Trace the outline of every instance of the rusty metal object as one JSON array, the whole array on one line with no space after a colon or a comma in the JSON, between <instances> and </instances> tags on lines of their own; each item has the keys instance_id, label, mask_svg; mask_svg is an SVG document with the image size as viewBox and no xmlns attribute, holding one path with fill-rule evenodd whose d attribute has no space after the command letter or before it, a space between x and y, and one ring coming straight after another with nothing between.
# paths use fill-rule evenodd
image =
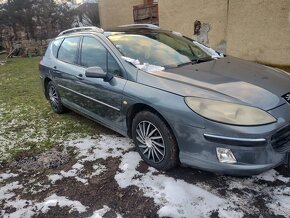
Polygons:
<instances>
[{"instance_id":1,"label":"rusty metal object","mask_svg":"<svg viewBox=\"0 0 290 218\"><path fill-rule=\"evenodd\" d=\"M134 23L140 24L145 23L149 23L157 25L159 24L158 8L158 4L142 4L144 5L139 5L133 6L133 11Z\"/></svg>"}]
</instances>

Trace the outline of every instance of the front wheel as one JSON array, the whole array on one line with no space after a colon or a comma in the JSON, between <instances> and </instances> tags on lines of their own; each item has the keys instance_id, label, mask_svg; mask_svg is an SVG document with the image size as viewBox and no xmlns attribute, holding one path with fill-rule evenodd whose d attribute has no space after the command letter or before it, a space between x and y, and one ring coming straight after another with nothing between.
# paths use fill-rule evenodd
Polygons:
<instances>
[{"instance_id":1,"label":"front wheel","mask_svg":"<svg viewBox=\"0 0 290 218\"><path fill-rule=\"evenodd\" d=\"M133 120L132 127L132 134L135 145L140 155L145 162L151 166L159 170L168 170L176 166L178 162L178 155L177 144L173 134L169 127L165 123L162 118L155 114L151 112L147 111L142 111L137 114Z\"/></svg>"}]
</instances>

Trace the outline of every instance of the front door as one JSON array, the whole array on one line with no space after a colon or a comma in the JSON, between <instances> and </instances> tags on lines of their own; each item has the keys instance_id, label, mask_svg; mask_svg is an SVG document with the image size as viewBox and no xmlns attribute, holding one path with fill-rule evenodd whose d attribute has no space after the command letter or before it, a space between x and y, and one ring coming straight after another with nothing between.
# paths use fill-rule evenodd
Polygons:
<instances>
[{"instance_id":1,"label":"front door","mask_svg":"<svg viewBox=\"0 0 290 218\"><path fill-rule=\"evenodd\" d=\"M123 90L127 80L124 78L124 72L114 57L97 38L90 36L84 36L82 42L80 54L80 64L82 68L78 82L78 91L82 100L81 101L80 106L85 109L86 113L92 116L96 119L108 125L113 128L121 129L122 125L123 115L121 113L123 94ZM106 82L101 78L87 78L85 75L85 70L89 67L93 67L96 66L101 67L105 72L113 74L114 78L110 81Z\"/></svg>"}]
</instances>

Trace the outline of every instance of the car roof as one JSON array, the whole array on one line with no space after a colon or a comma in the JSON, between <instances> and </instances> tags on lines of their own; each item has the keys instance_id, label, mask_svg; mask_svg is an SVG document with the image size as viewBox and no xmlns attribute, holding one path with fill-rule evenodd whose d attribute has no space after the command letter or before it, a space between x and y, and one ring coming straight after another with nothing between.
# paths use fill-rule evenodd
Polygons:
<instances>
[{"instance_id":1,"label":"car roof","mask_svg":"<svg viewBox=\"0 0 290 218\"><path fill-rule=\"evenodd\" d=\"M129 24L127 25L123 25L106 30L108 32L112 32L127 31L125 32L129 31L144 30L158 30L162 29L158 26L150 24Z\"/></svg>"},{"instance_id":2,"label":"car roof","mask_svg":"<svg viewBox=\"0 0 290 218\"><path fill-rule=\"evenodd\" d=\"M129 25L124 25L109 29L105 31L102 29L94 26L82 27L78 27L65 30L59 33L57 37L55 38L60 38L63 36L79 35L86 34L102 34L106 35L106 33L115 32L143 32L152 30L157 31L161 31L161 28L158 26L151 24L127 24Z\"/></svg>"},{"instance_id":3,"label":"car roof","mask_svg":"<svg viewBox=\"0 0 290 218\"><path fill-rule=\"evenodd\" d=\"M86 26L84 27L77 27L65 30L61 32L60 32L58 36L60 36L73 33L78 32L88 31L90 32L103 33L104 31L103 29L93 26Z\"/></svg>"}]
</instances>

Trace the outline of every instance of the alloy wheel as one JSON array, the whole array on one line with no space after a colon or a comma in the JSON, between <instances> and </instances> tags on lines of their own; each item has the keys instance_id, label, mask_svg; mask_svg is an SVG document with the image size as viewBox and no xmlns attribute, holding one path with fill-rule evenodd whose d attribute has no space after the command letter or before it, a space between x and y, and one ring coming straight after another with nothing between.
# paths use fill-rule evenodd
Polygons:
<instances>
[{"instance_id":1,"label":"alloy wheel","mask_svg":"<svg viewBox=\"0 0 290 218\"><path fill-rule=\"evenodd\" d=\"M143 154L149 161L153 161L155 163L159 163L164 159L165 155L165 149L164 140L160 132L155 125L148 121L142 121L137 125L136 130L137 135L136 137L138 142L138 146Z\"/></svg>"},{"instance_id":2,"label":"alloy wheel","mask_svg":"<svg viewBox=\"0 0 290 218\"><path fill-rule=\"evenodd\" d=\"M54 110L57 110L59 105L59 101L57 92L54 86L50 86L49 89L49 98L52 106Z\"/></svg>"}]
</instances>

